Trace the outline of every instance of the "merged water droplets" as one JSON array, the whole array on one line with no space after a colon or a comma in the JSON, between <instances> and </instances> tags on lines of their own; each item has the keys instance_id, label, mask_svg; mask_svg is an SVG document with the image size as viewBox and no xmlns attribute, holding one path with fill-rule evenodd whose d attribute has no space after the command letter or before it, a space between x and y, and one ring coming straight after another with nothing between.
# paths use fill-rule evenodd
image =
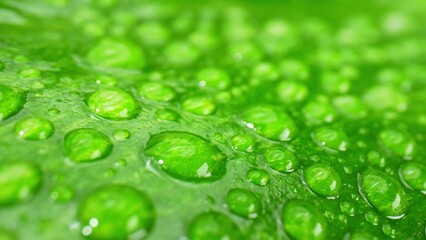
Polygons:
<instances>
[{"instance_id":1,"label":"merged water droplets","mask_svg":"<svg viewBox=\"0 0 426 240\"><path fill-rule=\"evenodd\" d=\"M124 185L109 185L101 188L89 194L79 206L78 216L81 226L81 231L83 235L93 239L141 239L147 236L154 225L155 217L155 210L152 201L142 192L134 188Z\"/></svg>"},{"instance_id":2,"label":"merged water droplets","mask_svg":"<svg viewBox=\"0 0 426 240\"><path fill-rule=\"evenodd\" d=\"M91 111L95 114L101 117L113 120L124 120L134 118L139 112L139 107L133 97L128 93L120 89L116 88L109 88L107 89L101 89L95 92L89 96L86 102Z\"/></svg>"},{"instance_id":3,"label":"merged water droplets","mask_svg":"<svg viewBox=\"0 0 426 240\"><path fill-rule=\"evenodd\" d=\"M89 162L97 160L104 158L109 155L113 147L113 145L109 137L102 133L97 130L89 128L84 128L80 129L76 129L71 131L66 134L64 139L64 143L66 154L70 160L77 163L82 162Z\"/></svg>"},{"instance_id":4,"label":"merged water droplets","mask_svg":"<svg viewBox=\"0 0 426 240\"><path fill-rule=\"evenodd\" d=\"M42 174L40 169L35 165L30 163L19 161L12 162L0 162L0 206L21 203L30 200L37 192L42 182Z\"/></svg>"},{"instance_id":5,"label":"merged water droplets","mask_svg":"<svg viewBox=\"0 0 426 240\"><path fill-rule=\"evenodd\" d=\"M219 179L225 174L226 168L225 156L217 147L207 140L193 134L185 132L164 132L152 136L149 140L145 149L144 150L145 154L153 158L161 167L168 174L180 180L197 182L204 181L211 181Z\"/></svg>"},{"instance_id":6,"label":"merged water droplets","mask_svg":"<svg viewBox=\"0 0 426 240\"><path fill-rule=\"evenodd\" d=\"M8 86L2 85L0 85L0 121L1 121L8 118L12 116L21 110L25 102L24 94L20 91L14 88Z\"/></svg>"}]
</instances>

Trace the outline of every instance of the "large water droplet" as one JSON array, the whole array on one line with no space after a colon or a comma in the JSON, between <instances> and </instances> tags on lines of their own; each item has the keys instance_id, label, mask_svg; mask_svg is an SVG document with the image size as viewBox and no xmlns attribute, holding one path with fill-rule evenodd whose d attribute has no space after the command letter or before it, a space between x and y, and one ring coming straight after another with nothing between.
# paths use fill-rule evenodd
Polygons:
<instances>
[{"instance_id":1,"label":"large water droplet","mask_svg":"<svg viewBox=\"0 0 426 240\"><path fill-rule=\"evenodd\" d=\"M390 218L398 218L402 217L405 213L408 206L408 200L404 191L400 183L388 175L379 171L373 169L369 169L360 175L360 190L364 197L367 202L380 212L384 214Z\"/></svg>"},{"instance_id":2,"label":"large water droplet","mask_svg":"<svg viewBox=\"0 0 426 240\"><path fill-rule=\"evenodd\" d=\"M282 216L283 222L283 226L286 233L296 240L304 240L313 239L318 240L327 239L327 224L326 220L322 214L312 204L305 202L301 200L291 200L284 205Z\"/></svg>"},{"instance_id":3,"label":"large water droplet","mask_svg":"<svg viewBox=\"0 0 426 240\"><path fill-rule=\"evenodd\" d=\"M291 118L283 111L282 111L272 106L262 105L248 108L241 116L244 123L247 127L255 130L261 136L275 140L286 141L291 140L295 135L297 131L297 127Z\"/></svg>"},{"instance_id":4,"label":"large water droplet","mask_svg":"<svg viewBox=\"0 0 426 240\"><path fill-rule=\"evenodd\" d=\"M3 85L0 85L0 121L12 116L21 110L25 102L25 99L23 93L18 90L14 88Z\"/></svg>"},{"instance_id":5,"label":"large water droplet","mask_svg":"<svg viewBox=\"0 0 426 240\"><path fill-rule=\"evenodd\" d=\"M152 136L148 142L145 151L146 155L153 157L168 174L178 179L188 181L195 181L216 180L222 177L226 172L225 156L217 147L207 140L193 134L184 132L164 132Z\"/></svg>"},{"instance_id":6,"label":"large water droplet","mask_svg":"<svg viewBox=\"0 0 426 240\"><path fill-rule=\"evenodd\" d=\"M70 160L76 162L86 162L93 161L104 158L109 155L112 149L113 145L110 139L106 135L102 133L97 130L88 128L83 128L81 129L76 129L71 131L66 134L64 142L66 153Z\"/></svg>"},{"instance_id":7,"label":"large water droplet","mask_svg":"<svg viewBox=\"0 0 426 240\"><path fill-rule=\"evenodd\" d=\"M139 112L139 107L132 96L128 93L120 89L116 88L111 88L109 89L101 89L91 94L87 100L87 104L91 111L97 115L108 119L117 120L122 120L134 118Z\"/></svg>"},{"instance_id":8,"label":"large water droplet","mask_svg":"<svg viewBox=\"0 0 426 240\"><path fill-rule=\"evenodd\" d=\"M111 185L99 189L92 193L83 201L79 207L78 217L81 223L82 229L82 234L92 239L141 239L145 237L153 227L155 216L154 206L151 200L143 193L131 187L123 185Z\"/></svg>"},{"instance_id":9,"label":"large water droplet","mask_svg":"<svg viewBox=\"0 0 426 240\"><path fill-rule=\"evenodd\" d=\"M341 185L341 180L339 175L333 168L328 165L324 164L315 164L304 170L304 177L306 182L311 190L316 193L323 196L330 198L334 198L339 196L340 189Z\"/></svg>"},{"instance_id":10,"label":"large water droplet","mask_svg":"<svg viewBox=\"0 0 426 240\"><path fill-rule=\"evenodd\" d=\"M2 162L0 165L0 205L6 205L19 203L27 201L31 199L35 195L39 188L41 184L42 180L42 174L39 168L35 165L29 163L23 162Z\"/></svg>"},{"instance_id":11,"label":"large water droplet","mask_svg":"<svg viewBox=\"0 0 426 240\"><path fill-rule=\"evenodd\" d=\"M239 229L237 225L230 219L226 215L216 212L211 212L207 213L203 213L195 217L192 221L189 228L188 232L188 236L190 240L225 240L223 239L232 240L238 240L243 239Z\"/></svg>"},{"instance_id":12,"label":"large water droplet","mask_svg":"<svg viewBox=\"0 0 426 240\"><path fill-rule=\"evenodd\" d=\"M52 123L48 120L44 118L38 117L29 117L19 120L15 125L15 132L18 137L29 140L43 140L49 138L54 132L54 127Z\"/></svg>"},{"instance_id":13,"label":"large water droplet","mask_svg":"<svg viewBox=\"0 0 426 240\"><path fill-rule=\"evenodd\" d=\"M253 219L258 217L261 211L262 207L261 203L258 197L254 193L250 191L245 189L236 188L229 191L227 195L227 204L231 212L232 212L242 217L247 218Z\"/></svg>"}]
</instances>

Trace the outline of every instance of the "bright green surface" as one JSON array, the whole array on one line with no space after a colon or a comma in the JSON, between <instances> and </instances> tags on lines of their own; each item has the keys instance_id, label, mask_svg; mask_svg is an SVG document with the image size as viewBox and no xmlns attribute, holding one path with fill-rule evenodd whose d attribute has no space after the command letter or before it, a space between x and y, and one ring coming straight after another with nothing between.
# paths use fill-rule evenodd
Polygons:
<instances>
[{"instance_id":1,"label":"bright green surface","mask_svg":"<svg viewBox=\"0 0 426 240\"><path fill-rule=\"evenodd\" d=\"M99 239L183 239L332 239L425 239L426 213L426 67L425 1L368 1L228 1L216 2L108 0L76 1L66 0L0 1L0 239L60 240Z\"/></svg>"}]
</instances>

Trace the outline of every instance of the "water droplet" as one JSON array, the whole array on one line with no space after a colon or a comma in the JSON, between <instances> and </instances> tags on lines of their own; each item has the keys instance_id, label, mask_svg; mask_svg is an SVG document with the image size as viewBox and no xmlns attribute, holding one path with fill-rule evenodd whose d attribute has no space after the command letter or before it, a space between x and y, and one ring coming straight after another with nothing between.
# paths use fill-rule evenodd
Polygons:
<instances>
[{"instance_id":1,"label":"water droplet","mask_svg":"<svg viewBox=\"0 0 426 240\"><path fill-rule=\"evenodd\" d=\"M9 205L28 201L34 196L40 187L42 182L42 174L39 168L35 165L29 163L16 161L18 162L4 162L0 163L0 205Z\"/></svg>"},{"instance_id":2,"label":"water droplet","mask_svg":"<svg viewBox=\"0 0 426 240\"><path fill-rule=\"evenodd\" d=\"M204 68L197 73L197 79L201 87L209 87L218 89L222 90L228 88L231 83L231 80L228 74L224 71L220 69L212 68Z\"/></svg>"},{"instance_id":3,"label":"water droplet","mask_svg":"<svg viewBox=\"0 0 426 240\"><path fill-rule=\"evenodd\" d=\"M278 84L276 89L278 96L279 100L285 103L296 103L301 102L307 98L309 90L308 89L303 83L295 81L291 81L287 80L286 81L282 81Z\"/></svg>"},{"instance_id":4,"label":"water droplet","mask_svg":"<svg viewBox=\"0 0 426 240\"><path fill-rule=\"evenodd\" d=\"M400 168L400 175L404 183L410 187L424 194L426 194L426 166L420 163L416 162L411 162L409 163L404 163Z\"/></svg>"},{"instance_id":5,"label":"water droplet","mask_svg":"<svg viewBox=\"0 0 426 240\"><path fill-rule=\"evenodd\" d=\"M164 101L166 102L171 100L175 97L175 93L172 88L163 84L156 82L148 82L139 86L138 89L139 94L146 98L146 99L158 101Z\"/></svg>"},{"instance_id":6,"label":"water droplet","mask_svg":"<svg viewBox=\"0 0 426 240\"><path fill-rule=\"evenodd\" d=\"M151 157L161 165L162 169L170 175L181 180L199 182L209 180L216 180L222 177L226 172L225 156L217 147L207 140L193 134L184 132L164 132L152 136L148 142L144 152Z\"/></svg>"},{"instance_id":7,"label":"water droplet","mask_svg":"<svg viewBox=\"0 0 426 240\"><path fill-rule=\"evenodd\" d=\"M300 163L299 160L291 151L284 147L271 147L273 148L269 148L263 153L265 161L269 166L270 167L276 171L284 173L294 172L293 171L298 168Z\"/></svg>"},{"instance_id":8,"label":"water droplet","mask_svg":"<svg viewBox=\"0 0 426 240\"><path fill-rule=\"evenodd\" d=\"M88 162L98 160L107 157L110 153L113 147L111 140L104 134L95 129L87 128L82 128L80 129L76 129L71 131L66 134L64 142L66 153L70 160L76 162Z\"/></svg>"},{"instance_id":9,"label":"water droplet","mask_svg":"<svg viewBox=\"0 0 426 240\"><path fill-rule=\"evenodd\" d=\"M262 209L261 203L258 197L252 192L246 189L234 188L228 192L227 197L227 204L231 212L232 212L242 217L247 218L253 219L258 217Z\"/></svg>"},{"instance_id":10,"label":"water droplet","mask_svg":"<svg viewBox=\"0 0 426 240\"><path fill-rule=\"evenodd\" d=\"M12 116L21 110L25 102L25 99L23 93L22 93L18 90L14 88L2 85L0 85L0 121Z\"/></svg>"},{"instance_id":11,"label":"water droplet","mask_svg":"<svg viewBox=\"0 0 426 240\"><path fill-rule=\"evenodd\" d=\"M37 78L41 77L41 71L39 69L35 68L27 68L20 70L18 74L22 78L30 79Z\"/></svg>"},{"instance_id":12,"label":"water droplet","mask_svg":"<svg viewBox=\"0 0 426 240\"><path fill-rule=\"evenodd\" d=\"M234 135L231 139L231 144L234 149L246 152L253 152L255 143L254 142L254 141L250 136L246 135L236 134L238 135Z\"/></svg>"},{"instance_id":13,"label":"water droplet","mask_svg":"<svg viewBox=\"0 0 426 240\"><path fill-rule=\"evenodd\" d=\"M266 62L262 62L254 66L252 72L252 78L254 78L250 81L257 81L261 82L268 81L274 81L279 77L279 73L275 66L271 64Z\"/></svg>"},{"instance_id":14,"label":"water droplet","mask_svg":"<svg viewBox=\"0 0 426 240\"><path fill-rule=\"evenodd\" d=\"M400 218L404 216L405 212L408 207L408 200L402 187L399 182L394 179L390 176L386 174L379 171L373 169L369 169L360 175L359 180L360 187L360 191L367 202L380 212L384 214L388 217L394 219Z\"/></svg>"},{"instance_id":15,"label":"water droplet","mask_svg":"<svg viewBox=\"0 0 426 240\"><path fill-rule=\"evenodd\" d=\"M189 65L193 63L199 58L200 54L200 52L198 48L191 44L186 42L175 42L173 43L172 43L166 47L165 52L166 58L169 63L176 65Z\"/></svg>"},{"instance_id":16,"label":"water droplet","mask_svg":"<svg viewBox=\"0 0 426 240\"><path fill-rule=\"evenodd\" d=\"M131 133L126 129L119 129L115 130L113 134L114 138L118 141L123 141L130 138L131 137Z\"/></svg>"},{"instance_id":17,"label":"water droplet","mask_svg":"<svg viewBox=\"0 0 426 240\"><path fill-rule=\"evenodd\" d=\"M412 138L408 132L396 130L394 129L385 129L380 132L379 137L382 143L389 149L398 155L404 158L405 159L412 159L415 154L417 149L416 144L416 143L413 138Z\"/></svg>"},{"instance_id":18,"label":"water droplet","mask_svg":"<svg viewBox=\"0 0 426 240\"><path fill-rule=\"evenodd\" d=\"M18 137L29 140L43 140L48 138L53 135L54 131L54 127L52 123L48 120L44 118L38 117L28 117L18 121L15 125L15 133Z\"/></svg>"},{"instance_id":19,"label":"water droplet","mask_svg":"<svg viewBox=\"0 0 426 240\"><path fill-rule=\"evenodd\" d=\"M355 214L355 207L353 203L348 201L344 201L340 203L340 208L342 212L349 216L354 216Z\"/></svg>"},{"instance_id":20,"label":"water droplet","mask_svg":"<svg viewBox=\"0 0 426 240\"><path fill-rule=\"evenodd\" d=\"M190 225L188 232L188 236L190 240L207 240L205 239L218 240L224 239L231 240L238 240L243 238L238 227L230 218L223 214L216 212L209 212L200 214L193 219Z\"/></svg>"},{"instance_id":21,"label":"water droplet","mask_svg":"<svg viewBox=\"0 0 426 240\"><path fill-rule=\"evenodd\" d=\"M311 166L304 170L304 177L306 182L311 190L316 193L320 195L324 196L328 198L335 198L339 196L340 189L341 185L341 180L339 175L333 168L328 165L324 164L316 164Z\"/></svg>"},{"instance_id":22,"label":"water droplet","mask_svg":"<svg viewBox=\"0 0 426 240\"><path fill-rule=\"evenodd\" d=\"M109 38L104 38L94 45L87 55L87 60L93 64L98 66L135 69L142 68L145 64L145 55L137 45L133 43L128 41Z\"/></svg>"},{"instance_id":23,"label":"water droplet","mask_svg":"<svg viewBox=\"0 0 426 240\"><path fill-rule=\"evenodd\" d=\"M249 169L251 170L247 171L246 176L249 181L259 186L265 186L269 184L270 180L270 176L267 171L260 169Z\"/></svg>"},{"instance_id":24,"label":"water droplet","mask_svg":"<svg viewBox=\"0 0 426 240\"><path fill-rule=\"evenodd\" d=\"M216 108L215 104L211 101L207 99L203 98L192 98L185 100L182 104L182 106L183 110L194 114L201 115L208 115L212 114L215 110Z\"/></svg>"},{"instance_id":25,"label":"water droplet","mask_svg":"<svg viewBox=\"0 0 426 240\"><path fill-rule=\"evenodd\" d=\"M348 146L349 140L345 133L344 132L340 130L336 130L329 127L322 127L315 129L311 135L312 138L316 144L323 148L327 150L334 151L346 151Z\"/></svg>"},{"instance_id":26,"label":"water droplet","mask_svg":"<svg viewBox=\"0 0 426 240\"><path fill-rule=\"evenodd\" d=\"M394 228L393 228L388 224L384 224L382 227L382 229L383 233L392 238L395 238L396 234L396 232Z\"/></svg>"},{"instance_id":27,"label":"water droplet","mask_svg":"<svg viewBox=\"0 0 426 240\"><path fill-rule=\"evenodd\" d=\"M241 116L244 124L249 128L253 129L260 135L267 138L275 140L284 141L288 141L292 139L296 134L297 128L295 124L291 118L283 111L282 111L272 106L263 105L251 107L244 111Z\"/></svg>"},{"instance_id":28,"label":"water droplet","mask_svg":"<svg viewBox=\"0 0 426 240\"><path fill-rule=\"evenodd\" d=\"M314 239L318 240L327 239L327 222L323 215L319 212L317 208L311 204L300 200L291 200L284 204L282 216L283 222L283 226L286 233L292 238L296 240Z\"/></svg>"},{"instance_id":29,"label":"water droplet","mask_svg":"<svg viewBox=\"0 0 426 240\"><path fill-rule=\"evenodd\" d=\"M128 93L120 89L116 88L111 88L109 89L101 89L91 94L87 100L87 104L91 111L97 115L108 119L117 120L122 120L134 118L139 112L139 107L132 96Z\"/></svg>"},{"instance_id":30,"label":"water droplet","mask_svg":"<svg viewBox=\"0 0 426 240\"><path fill-rule=\"evenodd\" d=\"M167 109L158 109L155 113L157 119L161 120L166 121L176 122L179 118L179 115L175 112L171 110Z\"/></svg>"},{"instance_id":31,"label":"water droplet","mask_svg":"<svg viewBox=\"0 0 426 240\"><path fill-rule=\"evenodd\" d=\"M118 81L115 77L107 75L98 75L95 79L96 84L100 85L105 86L111 87L116 85L118 82Z\"/></svg>"},{"instance_id":32,"label":"water droplet","mask_svg":"<svg viewBox=\"0 0 426 240\"><path fill-rule=\"evenodd\" d=\"M306 119L310 124L317 125L333 122L336 118L337 114L332 106L328 103L326 102L312 101L308 103L303 107L302 112Z\"/></svg>"},{"instance_id":33,"label":"water droplet","mask_svg":"<svg viewBox=\"0 0 426 240\"><path fill-rule=\"evenodd\" d=\"M356 96L346 95L344 96L340 96L333 99L333 104L340 113L349 118L354 119L360 119L366 117L367 113L367 109L363 102L358 98Z\"/></svg>"},{"instance_id":34,"label":"water droplet","mask_svg":"<svg viewBox=\"0 0 426 240\"><path fill-rule=\"evenodd\" d=\"M156 46L160 46L166 44L169 39L171 34L169 28L161 23L152 21L151 22L147 21L149 22L145 22L140 25L136 27L135 32L138 38L139 39L143 42L150 45Z\"/></svg>"},{"instance_id":35,"label":"water droplet","mask_svg":"<svg viewBox=\"0 0 426 240\"><path fill-rule=\"evenodd\" d=\"M379 110L392 110L401 112L406 110L407 106L407 100L406 96L399 91L389 86L374 86L366 91L364 95L363 94L363 99L368 105L374 109Z\"/></svg>"},{"instance_id":36,"label":"water droplet","mask_svg":"<svg viewBox=\"0 0 426 240\"><path fill-rule=\"evenodd\" d=\"M379 221L379 217L378 216L375 212L371 211L369 211L365 213L365 217L366 221L374 225L378 225Z\"/></svg>"},{"instance_id":37,"label":"water droplet","mask_svg":"<svg viewBox=\"0 0 426 240\"><path fill-rule=\"evenodd\" d=\"M55 202L61 203L70 201L74 196L75 195L74 191L71 187L64 185L57 185L52 188L50 192L50 198Z\"/></svg>"},{"instance_id":38,"label":"water droplet","mask_svg":"<svg viewBox=\"0 0 426 240\"><path fill-rule=\"evenodd\" d=\"M112 185L103 187L93 192L83 201L79 207L78 217L82 227L82 234L92 239L141 239L145 237L153 227L155 216L154 206L151 200L143 193L131 187L123 185Z\"/></svg>"}]
</instances>

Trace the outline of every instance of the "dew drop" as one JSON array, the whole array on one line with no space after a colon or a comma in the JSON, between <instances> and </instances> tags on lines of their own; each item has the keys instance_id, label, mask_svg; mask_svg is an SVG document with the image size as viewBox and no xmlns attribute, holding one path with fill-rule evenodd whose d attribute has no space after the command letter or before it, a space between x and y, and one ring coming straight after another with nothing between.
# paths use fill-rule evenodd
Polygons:
<instances>
[{"instance_id":1,"label":"dew drop","mask_svg":"<svg viewBox=\"0 0 426 240\"><path fill-rule=\"evenodd\" d=\"M258 217L261 212L262 208L261 203L259 199L254 193L249 190L237 188L234 188L229 191L227 195L227 204L231 212L235 213L235 214L245 218L253 219Z\"/></svg>"},{"instance_id":2,"label":"dew drop","mask_svg":"<svg viewBox=\"0 0 426 240\"><path fill-rule=\"evenodd\" d=\"M40 117L30 117L19 120L15 125L15 134L19 137L28 140L43 140L48 138L53 135L54 131L54 127L52 123L48 120L44 118Z\"/></svg>"}]
</instances>

